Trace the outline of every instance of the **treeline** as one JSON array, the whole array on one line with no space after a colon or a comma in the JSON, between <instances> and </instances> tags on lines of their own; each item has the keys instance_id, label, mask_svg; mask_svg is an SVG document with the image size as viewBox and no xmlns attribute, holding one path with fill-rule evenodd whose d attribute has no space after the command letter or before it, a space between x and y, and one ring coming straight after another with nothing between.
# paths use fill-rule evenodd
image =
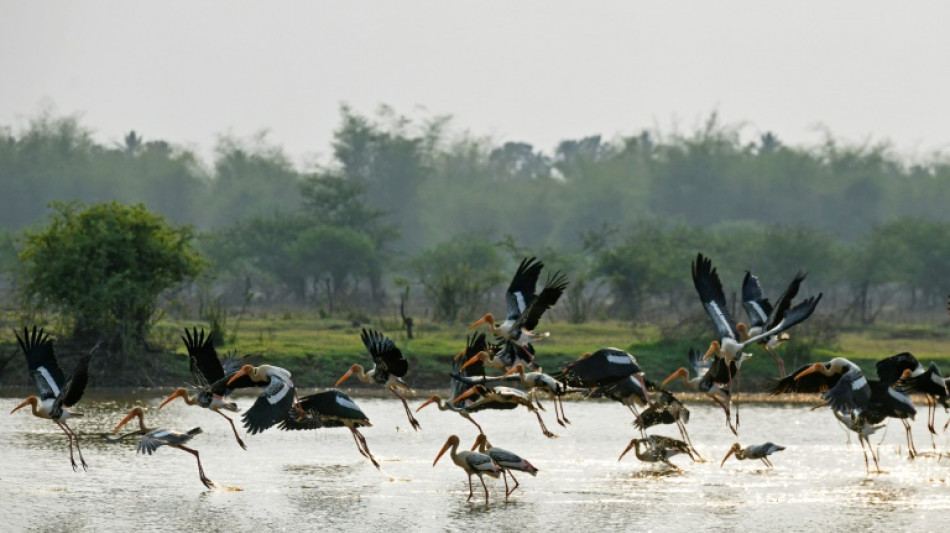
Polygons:
<instances>
[{"instance_id":1,"label":"treeline","mask_svg":"<svg viewBox=\"0 0 950 533\"><path fill-rule=\"evenodd\" d=\"M752 269L769 289L778 292L799 268L809 269L807 292L826 291L824 306L861 323L875 321L883 313L933 309L943 305L950 286L950 163L940 157L911 166L883 145L845 146L831 139L814 148L786 146L771 132L750 143L741 141L738 129L720 124L714 115L702 128L684 135L650 131L609 141L597 135L561 142L551 155L521 142L498 143L451 130L447 117L415 122L386 109L370 117L344 107L332 146L331 163L299 169L282 150L263 139L221 139L211 165L170 141L149 139L133 130L115 147L98 144L76 118L44 115L34 119L24 131L4 130L0 145L0 269L17 272L20 231L45 224L50 201L139 203L177 223L195 225L208 267L193 292L228 305L298 305L318 308L330 314L364 314L404 298L416 311L447 322L504 305L498 291L522 255L540 255L552 269L564 269L573 284L557 315L576 322L606 317L656 321L695 310L688 264L699 250L714 258L727 284L737 289L744 269Z\"/></svg>"}]
</instances>

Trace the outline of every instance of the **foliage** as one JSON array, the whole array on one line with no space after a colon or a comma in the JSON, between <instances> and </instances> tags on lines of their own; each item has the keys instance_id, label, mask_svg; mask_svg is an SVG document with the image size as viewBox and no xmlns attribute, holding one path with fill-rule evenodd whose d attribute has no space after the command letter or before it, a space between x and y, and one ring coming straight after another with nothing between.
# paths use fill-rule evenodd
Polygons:
<instances>
[{"instance_id":1,"label":"foliage","mask_svg":"<svg viewBox=\"0 0 950 533\"><path fill-rule=\"evenodd\" d=\"M143 205L127 206L113 202L88 206L80 204L54 204L48 225L40 231L25 233L25 245L20 255L25 267L25 281L23 288L27 296L42 304L54 307L72 320L75 335L82 337L102 337L118 343L124 351L132 338L145 339L155 311L157 298L162 292L194 277L202 270L203 262L193 247L193 231L189 226L173 226L162 217L147 210Z\"/></svg>"},{"instance_id":2,"label":"foliage","mask_svg":"<svg viewBox=\"0 0 950 533\"><path fill-rule=\"evenodd\" d=\"M421 253L412 260L411 265L433 306L433 319L452 324L463 311L467 315L479 314L479 306L486 305L490 290L504 279L501 271L502 261L496 245L488 241L472 237L472 238L449 241Z\"/></svg>"}]
</instances>

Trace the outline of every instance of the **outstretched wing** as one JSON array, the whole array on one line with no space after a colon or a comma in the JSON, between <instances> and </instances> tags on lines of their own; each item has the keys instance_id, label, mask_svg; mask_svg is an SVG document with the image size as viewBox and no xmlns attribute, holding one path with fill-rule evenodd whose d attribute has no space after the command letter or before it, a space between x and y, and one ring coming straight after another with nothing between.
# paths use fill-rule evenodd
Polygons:
<instances>
[{"instance_id":1,"label":"outstretched wing","mask_svg":"<svg viewBox=\"0 0 950 533\"><path fill-rule=\"evenodd\" d=\"M536 257L523 259L511 281L506 292L507 320L516 320L521 316L536 297L536 287L543 265Z\"/></svg>"},{"instance_id":2,"label":"outstretched wing","mask_svg":"<svg viewBox=\"0 0 950 533\"><path fill-rule=\"evenodd\" d=\"M706 312L712 321L719 339L728 338L738 340L739 336L735 321L728 311L726 301L721 282L716 269L712 267L710 259L698 253L696 261L692 265L692 275L695 287Z\"/></svg>"},{"instance_id":3,"label":"outstretched wing","mask_svg":"<svg viewBox=\"0 0 950 533\"><path fill-rule=\"evenodd\" d=\"M408 371L408 362L393 341L378 331L364 328L361 333L361 339L372 357L376 366L376 375L384 383L390 374L399 377L405 376Z\"/></svg>"},{"instance_id":4,"label":"outstretched wing","mask_svg":"<svg viewBox=\"0 0 950 533\"><path fill-rule=\"evenodd\" d=\"M30 375L38 389L40 398L44 400L59 397L65 385L66 380L64 373L59 365L55 355L52 342L42 328L38 329L34 324L32 331L24 327L22 338L19 333L15 332L18 342L26 357Z\"/></svg>"},{"instance_id":5,"label":"outstretched wing","mask_svg":"<svg viewBox=\"0 0 950 533\"><path fill-rule=\"evenodd\" d=\"M871 388L863 373L858 370L854 369L847 372L838 380L837 384L824 394L823 398L835 411L842 412L860 411L867 407L871 397Z\"/></svg>"},{"instance_id":6,"label":"outstretched wing","mask_svg":"<svg viewBox=\"0 0 950 533\"><path fill-rule=\"evenodd\" d=\"M819 293L818 297L811 297L805 300L788 310L782 320L775 326L763 333L744 341L744 344L747 345L779 334L806 320L812 314L822 297L823 293Z\"/></svg>"},{"instance_id":7,"label":"outstretched wing","mask_svg":"<svg viewBox=\"0 0 950 533\"><path fill-rule=\"evenodd\" d=\"M822 393L827 391L836 385L841 378L841 374L835 374L831 376L826 376L818 372L814 372L807 374L796 380L798 376L813 366L810 364L799 368L791 374L781 379L774 379L767 382L763 390L771 395L790 393Z\"/></svg>"},{"instance_id":8,"label":"outstretched wing","mask_svg":"<svg viewBox=\"0 0 950 533\"><path fill-rule=\"evenodd\" d=\"M214 383L225 376L222 364L215 348L210 334L206 336L203 327L200 332L195 328L190 332L185 328L185 334L182 338L189 354L190 362L190 370L198 385L205 385Z\"/></svg>"},{"instance_id":9,"label":"outstretched wing","mask_svg":"<svg viewBox=\"0 0 950 533\"><path fill-rule=\"evenodd\" d=\"M921 366L918 360L910 352L903 352L878 361L875 365L878 377L881 381L889 386L896 384L905 370L909 370L913 371L917 369Z\"/></svg>"},{"instance_id":10,"label":"outstretched wing","mask_svg":"<svg viewBox=\"0 0 950 533\"><path fill-rule=\"evenodd\" d=\"M86 353L81 359L68 380L60 398L62 405L69 407L73 406L80 400L88 383L88 367L93 353Z\"/></svg>"},{"instance_id":11,"label":"outstretched wing","mask_svg":"<svg viewBox=\"0 0 950 533\"><path fill-rule=\"evenodd\" d=\"M765 327L772 309L771 303L764 296L758 278L750 273L750 271L746 271L742 285L742 304L750 322L750 327Z\"/></svg>"},{"instance_id":12,"label":"outstretched wing","mask_svg":"<svg viewBox=\"0 0 950 533\"><path fill-rule=\"evenodd\" d=\"M797 296L800 286L807 274L804 270L799 270L796 274L786 289L779 297L774 308L769 314L766 329L771 329L778 325L783 320L791 305L792 300Z\"/></svg>"},{"instance_id":13,"label":"outstretched wing","mask_svg":"<svg viewBox=\"0 0 950 533\"><path fill-rule=\"evenodd\" d=\"M517 321L516 326L531 331L535 329L543 313L555 305L558 300L564 292L568 284L566 276L557 271L553 276L549 277L544 288L541 292L528 306Z\"/></svg>"},{"instance_id":14,"label":"outstretched wing","mask_svg":"<svg viewBox=\"0 0 950 533\"><path fill-rule=\"evenodd\" d=\"M269 384L257 399L252 407L245 412L242 418L245 427L250 434L257 434L269 428L284 419L294 402L294 386L292 382L282 380L272 376Z\"/></svg>"}]
</instances>

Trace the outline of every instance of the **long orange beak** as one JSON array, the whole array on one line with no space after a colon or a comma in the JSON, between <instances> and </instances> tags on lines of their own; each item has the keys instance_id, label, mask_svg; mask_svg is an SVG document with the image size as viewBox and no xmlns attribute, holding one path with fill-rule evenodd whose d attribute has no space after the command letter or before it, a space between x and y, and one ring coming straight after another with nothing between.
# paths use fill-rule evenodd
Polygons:
<instances>
[{"instance_id":1,"label":"long orange beak","mask_svg":"<svg viewBox=\"0 0 950 533\"><path fill-rule=\"evenodd\" d=\"M487 352L481 351L476 354L467 360L461 367L462 370L482 359L481 358Z\"/></svg>"},{"instance_id":2,"label":"long orange beak","mask_svg":"<svg viewBox=\"0 0 950 533\"><path fill-rule=\"evenodd\" d=\"M720 347L720 343L717 341L712 341L707 351L704 355L702 360L705 361L711 356L715 353L719 351Z\"/></svg>"},{"instance_id":3,"label":"long orange beak","mask_svg":"<svg viewBox=\"0 0 950 533\"><path fill-rule=\"evenodd\" d=\"M661 383L661 387L665 386L670 382L674 380L679 377L682 377L684 380L688 379L688 371L685 367L681 367L667 378Z\"/></svg>"},{"instance_id":4,"label":"long orange beak","mask_svg":"<svg viewBox=\"0 0 950 533\"><path fill-rule=\"evenodd\" d=\"M484 324L492 324L494 320L491 314L487 314L467 328L469 330L473 329L478 326Z\"/></svg>"},{"instance_id":5,"label":"long orange beak","mask_svg":"<svg viewBox=\"0 0 950 533\"><path fill-rule=\"evenodd\" d=\"M433 463L433 466L435 466L444 453L451 447L451 440L450 440L445 443L445 444L435 459Z\"/></svg>"},{"instance_id":6,"label":"long orange beak","mask_svg":"<svg viewBox=\"0 0 950 533\"><path fill-rule=\"evenodd\" d=\"M230 378L227 384L229 385L235 381L239 378L249 374L253 368L251 365L245 365Z\"/></svg>"},{"instance_id":7,"label":"long orange beak","mask_svg":"<svg viewBox=\"0 0 950 533\"><path fill-rule=\"evenodd\" d=\"M517 363L517 364L501 376L505 377L518 373L522 373L524 372L524 368L522 363Z\"/></svg>"},{"instance_id":8,"label":"long orange beak","mask_svg":"<svg viewBox=\"0 0 950 533\"><path fill-rule=\"evenodd\" d=\"M338 387L344 382L351 377L354 373L352 366L342 377L338 379L334 386L334 387Z\"/></svg>"},{"instance_id":9,"label":"long orange beak","mask_svg":"<svg viewBox=\"0 0 950 533\"><path fill-rule=\"evenodd\" d=\"M184 389L179 388L162 402L159 407L160 410L163 406L177 398L182 397L186 397L187 393Z\"/></svg>"},{"instance_id":10,"label":"long orange beak","mask_svg":"<svg viewBox=\"0 0 950 533\"><path fill-rule=\"evenodd\" d=\"M635 438L631 440L629 444L621 454L618 459L618 462L621 461L624 456L638 443L639 439Z\"/></svg>"},{"instance_id":11,"label":"long orange beak","mask_svg":"<svg viewBox=\"0 0 950 533\"><path fill-rule=\"evenodd\" d=\"M416 409L416 412L418 412L426 406L436 402L440 399L438 395L434 395L428 399Z\"/></svg>"},{"instance_id":12,"label":"long orange beak","mask_svg":"<svg viewBox=\"0 0 950 533\"><path fill-rule=\"evenodd\" d=\"M117 424L112 433L117 434L119 429L130 421L137 416L139 412L137 409L133 409L121 422Z\"/></svg>"},{"instance_id":13,"label":"long orange beak","mask_svg":"<svg viewBox=\"0 0 950 533\"><path fill-rule=\"evenodd\" d=\"M23 402L10 411L10 415L11 414L24 407L30 404L31 404L31 398L29 398Z\"/></svg>"},{"instance_id":14,"label":"long orange beak","mask_svg":"<svg viewBox=\"0 0 950 533\"><path fill-rule=\"evenodd\" d=\"M473 387L456 397L451 400L451 403L454 404L461 400L477 394L479 394L474 387Z\"/></svg>"},{"instance_id":15,"label":"long orange beak","mask_svg":"<svg viewBox=\"0 0 950 533\"><path fill-rule=\"evenodd\" d=\"M795 376L794 380L797 381L804 376L818 371L823 368L823 363L815 363L815 364Z\"/></svg>"},{"instance_id":16,"label":"long orange beak","mask_svg":"<svg viewBox=\"0 0 950 533\"><path fill-rule=\"evenodd\" d=\"M479 446L487 443L487 439L485 435L483 434L479 434L474 443L470 451L475 451Z\"/></svg>"},{"instance_id":17,"label":"long orange beak","mask_svg":"<svg viewBox=\"0 0 950 533\"><path fill-rule=\"evenodd\" d=\"M735 448L730 448L730 449L722 461L720 465L721 469L722 468L724 464L729 457L735 453Z\"/></svg>"}]
</instances>

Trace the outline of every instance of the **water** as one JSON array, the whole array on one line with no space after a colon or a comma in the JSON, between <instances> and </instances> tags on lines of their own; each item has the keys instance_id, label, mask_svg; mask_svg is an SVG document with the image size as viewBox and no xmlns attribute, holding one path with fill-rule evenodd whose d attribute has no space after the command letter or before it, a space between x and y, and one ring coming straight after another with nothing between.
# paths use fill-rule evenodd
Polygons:
<instances>
[{"instance_id":1,"label":"water","mask_svg":"<svg viewBox=\"0 0 950 533\"><path fill-rule=\"evenodd\" d=\"M79 404L88 416L71 424L84 438L83 449L90 471L73 473L68 461L65 437L54 424L22 412L7 414L22 398L0 397L0 501L5 514L3 531L46 531L196 530L213 531L410 529L425 531L491 529L560 530L716 531L896 529L936 529L950 517L949 459L921 458L909 463L899 452L904 442L903 427L892 421L879 449L884 474L867 476L858 440L849 439L827 410L813 411L802 405L743 405L741 433L743 445L772 441L788 447L771 458L776 468L768 471L760 462L729 460L723 469L718 464L734 440L718 407L702 404L691 406L690 436L707 463L694 463L684 456L674 457L682 473L638 461L631 453L618 463L617 458L635 434L628 409L609 402L567 402L566 411L573 424L564 429L555 424L549 401L545 421L561 438L544 438L534 417L523 410L475 414L493 444L523 455L541 470L536 477L518 474L521 485L506 504L502 480L487 479L492 501L486 507L477 478L475 497L468 504L466 476L446 455L434 468L432 462L449 435L458 434L469 448L478 431L460 416L428 407L417 415L423 430L413 433L398 400L354 397L376 426L363 430L371 450L382 465L379 471L360 455L347 429L294 432L270 431L246 438L248 451L239 449L225 420L214 413L176 401L158 412L154 409L164 396L149 390L108 398L91 393ZM207 475L222 488L207 490L199 481L193 456L166 446L152 456L136 455L133 442L108 444L96 435L109 431L135 403L150 405L148 425L183 431L199 425L206 431L190 443L200 452ZM914 432L920 452L931 449L921 413ZM940 435L937 446L950 450L949 438ZM655 433L677 436L676 428L664 427ZM252 397L238 396L242 409L252 404Z\"/></svg>"}]
</instances>

